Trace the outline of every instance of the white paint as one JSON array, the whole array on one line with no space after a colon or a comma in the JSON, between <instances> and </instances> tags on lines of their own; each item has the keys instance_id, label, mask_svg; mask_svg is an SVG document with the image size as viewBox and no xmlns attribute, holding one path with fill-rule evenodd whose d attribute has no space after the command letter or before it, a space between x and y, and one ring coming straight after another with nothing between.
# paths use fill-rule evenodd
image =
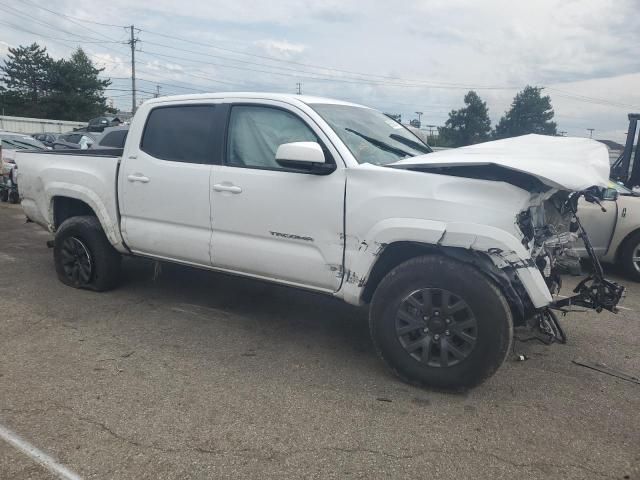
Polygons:
<instances>
[{"instance_id":1,"label":"white paint","mask_svg":"<svg viewBox=\"0 0 640 480\"><path fill-rule=\"evenodd\" d=\"M595 140L576 137L555 137L531 134L522 136L441 151L402 160L395 164L406 166L435 165L439 167L456 166L499 165L517 171L532 174L551 187L564 190L577 191L596 185L604 187L609 184L609 171L608 152L605 145Z\"/></svg>"},{"instance_id":2,"label":"white paint","mask_svg":"<svg viewBox=\"0 0 640 480\"><path fill-rule=\"evenodd\" d=\"M81 477L59 463L53 458L32 445L10 430L0 424L0 437L15 448L26 455L63 480L82 480Z\"/></svg>"},{"instance_id":3,"label":"white paint","mask_svg":"<svg viewBox=\"0 0 640 480\"><path fill-rule=\"evenodd\" d=\"M279 146L276 152L276 161L292 161L310 163L325 163L325 158L322 149L318 143L314 142L291 142Z\"/></svg>"},{"instance_id":4,"label":"white paint","mask_svg":"<svg viewBox=\"0 0 640 480\"><path fill-rule=\"evenodd\" d=\"M333 100L294 95L259 93L225 93L165 97L147 101L138 111L131 125L117 179L118 158L67 155L17 154L24 211L32 219L44 225L52 224L51 196L64 195L83 200L95 210L111 243L122 250L121 231L130 249L137 254L274 281L289 285L333 293L351 304L360 304L363 287L385 244L407 241L465 248L484 252L498 247L503 253L491 257L498 266L531 260L531 252L522 245L522 235L515 223L518 213L540 203L542 197L506 183L358 163L336 133L311 106L317 103L358 106ZM337 169L325 176L271 170L170 162L154 158L140 150L139 146L147 116L154 107L168 105L231 103L238 102L272 106L287 110L311 128L336 161ZM607 182L609 164L605 145L585 139L544 137L533 135L433 153L397 162L395 166L456 165L478 165L495 164L535 176L552 189L547 196L558 190L575 190ZM546 306L552 298L537 268L519 268L518 276L535 307ZM131 175L148 177L147 183L128 181Z\"/></svg>"}]
</instances>

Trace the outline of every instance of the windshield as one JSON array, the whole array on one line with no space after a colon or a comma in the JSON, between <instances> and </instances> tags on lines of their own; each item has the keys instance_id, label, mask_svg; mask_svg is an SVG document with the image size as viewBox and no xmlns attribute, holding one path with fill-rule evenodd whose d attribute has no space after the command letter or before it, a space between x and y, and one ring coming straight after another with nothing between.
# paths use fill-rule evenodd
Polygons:
<instances>
[{"instance_id":1,"label":"windshield","mask_svg":"<svg viewBox=\"0 0 640 480\"><path fill-rule=\"evenodd\" d=\"M610 181L609 186L609 188L613 188L613 189L617 190L620 195L634 195L634 194L631 190L620 184L614 181Z\"/></svg>"},{"instance_id":2,"label":"windshield","mask_svg":"<svg viewBox=\"0 0 640 480\"><path fill-rule=\"evenodd\" d=\"M424 143L420 139L399 123L378 111L367 108L346 105L326 104L312 104L311 107L327 122L349 149L359 163L369 163L377 165L386 165L402 159L432 152L431 148Z\"/></svg>"}]
</instances>

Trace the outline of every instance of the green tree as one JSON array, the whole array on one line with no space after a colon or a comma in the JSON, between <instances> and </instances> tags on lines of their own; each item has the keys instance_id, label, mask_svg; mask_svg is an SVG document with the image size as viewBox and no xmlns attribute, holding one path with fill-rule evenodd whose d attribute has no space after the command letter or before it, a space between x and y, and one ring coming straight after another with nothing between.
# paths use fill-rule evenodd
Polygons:
<instances>
[{"instance_id":1,"label":"green tree","mask_svg":"<svg viewBox=\"0 0 640 480\"><path fill-rule=\"evenodd\" d=\"M444 126L439 128L439 136L438 145L456 147L469 145L487 141L490 137L491 126L486 104L474 91L469 91L464 98L465 107L458 110L453 110L449 113L449 117Z\"/></svg>"},{"instance_id":2,"label":"green tree","mask_svg":"<svg viewBox=\"0 0 640 480\"><path fill-rule=\"evenodd\" d=\"M99 75L104 69L96 68L83 50L79 47L68 60L64 59L56 61L54 66L53 85L54 94L51 99L51 115L57 114L57 118L65 120L86 120L101 115L110 110L106 103L104 91L112 82L107 79L100 79Z\"/></svg>"},{"instance_id":3,"label":"green tree","mask_svg":"<svg viewBox=\"0 0 640 480\"><path fill-rule=\"evenodd\" d=\"M557 135L557 124L553 121L554 113L550 97L541 95L543 88L539 87L526 86L523 90L516 95L512 103L510 108L500 120L495 129L494 134L494 138L505 138L534 133L534 134L553 135Z\"/></svg>"},{"instance_id":4,"label":"green tree","mask_svg":"<svg viewBox=\"0 0 640 480\"><path fill-rule=\"evenodd\" d=\"M35 43L29 46L20 46L16 48L9 48L8 58L4 61L4 65L0 67L2 74L1 80L3 84L0 88L3 107L7 114L19 114L23 112L27 115L36 116L43 113L46 107L43 103L51 93L51 79L54 61L48 54L45 49Z\"/></svg>"},{"instance_id":5,"label":"green tree","mask_svg":"<svg viewBox=\"0 0 640 480\"><path fill-rule=\"evenodd\" d=\"M54 60L47 54L46 49L34 43L29 46L21 46L17 48L10 48L8 58L0 68L2 73L0 91L0 102L5 114L10 115L68 120L88 120L111 110L106 104L103 90L110 85L111 81L98 78L103 69L96 68L82 49L78 48L69 59Z\"/></svg>"}]
</instances>

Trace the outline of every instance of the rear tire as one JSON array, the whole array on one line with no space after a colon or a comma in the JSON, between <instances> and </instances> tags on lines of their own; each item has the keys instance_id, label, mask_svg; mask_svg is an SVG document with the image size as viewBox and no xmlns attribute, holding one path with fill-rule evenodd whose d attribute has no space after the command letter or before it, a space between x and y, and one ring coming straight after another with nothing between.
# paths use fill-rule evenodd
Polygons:
<instances>
[{"instance_id":1,"label":"rear tire","mask_svg":"<svg viewBox=\"0 0 640 480\"><path fill-rule=\"evenodd\" d=\"M635 232L625 240L621 249L618 261L621 268L628 277L637 282L640 282L640 232ZM639 258L635 262L633 258Z\"/></svg>"},{"instance_id":2,"label":"rear tire","mask_svg":"<svg viewBox=\"0 0 640 480\"><path fill-rule=\"evenodd\" d=\"M118 284L121 256L110 244L97 218L93 216L77 216L65 220L57 231L55 238L54 259L57 275L60 281L66 285L76 288L98 291L105 291L113 288Z\"/></svg>"},{"instance_id":3,"label":"rear tire","mask_svg":"<svg viewBox=\"0 0 640 480\"><path fill-rule=\"evenodd\" d=\"M408 383L440 389L460 391L476 386L492 375L504 361L510 349L513 337L513 325L511 311L505 297L495 285L470 265L440 255L428 255L411 259L399 265L387 274L375 291L370 310L370 330L377 353L396 375Z\"/></svg>"}]
</instances>

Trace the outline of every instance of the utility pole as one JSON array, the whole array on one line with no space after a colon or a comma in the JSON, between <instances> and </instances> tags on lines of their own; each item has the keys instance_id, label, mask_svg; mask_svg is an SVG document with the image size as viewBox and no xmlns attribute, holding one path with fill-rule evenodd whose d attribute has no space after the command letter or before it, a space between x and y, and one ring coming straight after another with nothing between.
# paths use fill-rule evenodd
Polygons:
<instances>
[{"instance_id":1,"label":"utility pole","mask_svg":"<svg viewBox=\"0 0 640 480\"><path fill-rule=\"evenodd\" d=\"M436 142L436 136L435 138L433 134L434 130L438 127L435 125L425 125L425 127L429 129L429 137L433 142L434 147Z\"/></svg>"},{"instance_id":2,"label":"utility pole","mask_svg":"<svg viewBox=\"0 0 640 480\"><path fill-rule=\"evenodd\" d=\"M138 40L134 35L134 25L130 25L130 40L126 43L129 43L131 48L131 73L132 95L132 115L135 114L137 108L136 99L136 89L135 66L135 47Z\"/></svg>"},{"instance_id":3,"label":"utility pole","mask_svg":"<svg viewBox=\"0 0 640 480\"><path fill-rule=\"evenodd\" d=\"M156 93L154 94L154 98L158 98L160 95L160 89L161 89L160 85L156 85Z\"/></svg>"},{"instance_id":4,"label":"utility pole","mask_svg":"<svg viewBox=\"0 0 640 480\"><path fill-rule=\"evenodd\" d=\"M424 113L420 111L416 111L418 112L414 112L417 114L418 118L418 124L420 127L421 123L421 117L423 114Z\"/></svg>"},{"instance_id":5,"label":"utility pole","mask_svg":"<svg viewBox=\"0 0 640 480\"><path fill-rule=\"evenodd\" d=\"M590 137L588 138L593 138L593 131L596 129L592 128L587 128L586 130L590 132Z\"/></svg>"},{"instance_id":6,"label":"utility pole","mask_svg":"<svg viewBox=\"0 0 640 480\"><path fill-rule=\"evenodd\" d=\"M302 93L302 84L301 82L297 82L296 85L296 93L297 95L301 95Z\"/></svg>"}]
</instances>

